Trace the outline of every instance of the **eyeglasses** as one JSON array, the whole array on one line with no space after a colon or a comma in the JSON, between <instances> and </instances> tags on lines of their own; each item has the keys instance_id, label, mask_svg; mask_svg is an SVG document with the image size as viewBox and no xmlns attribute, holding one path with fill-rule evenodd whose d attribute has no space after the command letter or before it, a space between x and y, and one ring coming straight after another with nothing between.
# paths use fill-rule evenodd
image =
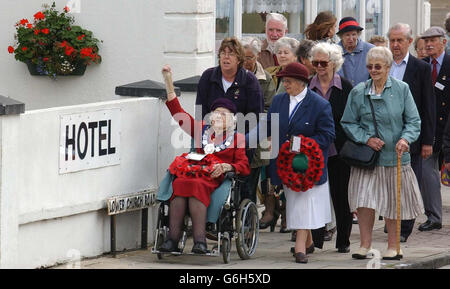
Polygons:
<instances>
[{"instance_id":1,"label":"eyeglasses","mask_svg":"<svg viewBox=\"0 0 450 289\"><path fill-rule=\"evenodd\" d=\"M222 57L228 56L229 57L233 57L237 55L233 52L227 52L221 51L219 55Z\"/></svg>"},{"instance_id":2,"label":"eyeglasses","mask_svg":"<svg viewBox=\"0 0 450 289\"><path fill-rule=\"evenodd\" d=\"M246 61L251 61L256 58L254 57L256 56L249 57L251 56L245 56L244 59Z\"/></svg>"},{"instance_id":3,"label":"eyeglasses","mask_svg":"<svg viewBox=\"0 0 450 289\"><path fill-rule=\"evenodd\" d=\"M377 64L373 65L366 65L366 67L369 71L372 70L376 70L378 71L382 69L382 66L380 64Z\"/></svg>"},{"instance_id":4,"label":"eyeglasses","mask_svg":"<svg viewBox=\"0 0 450 289\"><path fill-rule=\"evenodd\" d=\"M311 62L314 67L318 67L319 65L324 68L328 67L329 61L313 61Z\"/></svg>"}]
</instances>

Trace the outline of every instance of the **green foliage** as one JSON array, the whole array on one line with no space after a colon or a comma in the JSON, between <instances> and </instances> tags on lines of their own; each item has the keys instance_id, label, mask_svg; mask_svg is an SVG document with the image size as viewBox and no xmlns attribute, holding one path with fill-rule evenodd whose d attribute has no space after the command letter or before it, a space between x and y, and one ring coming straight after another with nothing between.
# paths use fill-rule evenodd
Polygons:
<instances>
[{"instance_id":1,"label":"green foliage","mask_svg":"<svg viewBox=\"0 0 450 289\"><path fill-rule=\"evenodd\" d=\"M92 32L74 24L74 17L70 15L67 7L61 12L57 12L54 1L52 6L47 5L43 5L43 10L35 13L33 23L24 18L16 23L15 46L8 46L8 51L15 54L15 59L25 63L32 63L36 65L38 72L48 75L53 78L57 75L69 74L73 71L80 65L89 65L93 63L97 64L101 63L101 57L98 53L99 49L98 45L101 41L94 37Z\"/></svg>"}]
</instances>

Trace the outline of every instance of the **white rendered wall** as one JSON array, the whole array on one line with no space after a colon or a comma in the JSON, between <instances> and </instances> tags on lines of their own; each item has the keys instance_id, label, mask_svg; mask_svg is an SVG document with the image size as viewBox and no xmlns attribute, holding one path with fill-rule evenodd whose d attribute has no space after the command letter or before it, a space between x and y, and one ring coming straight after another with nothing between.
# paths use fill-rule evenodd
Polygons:
<instances>
[{"instance_id":1,"label":"white rendered wall","mask_svg":"<svg viewBox=\"0 0 450 289\"><path fill-rule=\"evenodd\" d=\"M25 1L1 0L0 25L1 29L0 42L4 44L4 49L0 55L0 94L19 100L26 104L26 110L79 104L120 99L113 94L116 86L147 79L162 81L160 70L163 64L171 64L180 79L202 74L205 69L214 65L214 18L215 0L209 0L93 0L81 0L81 14L75 14L75 24L92 31L95 37L104 41L100 45L100 54L104 60L101 64L88 67L84 76L60 77L56 82L46 77L30 75L25 64L16 61L12 55L6 52L6 46L14 44L15 23L24 17L31 21L35 13L40 10L43 3L50 3L54 1L30 0ZM69 0L54 0L60 12Z\"/></svg>"}]
</instances>

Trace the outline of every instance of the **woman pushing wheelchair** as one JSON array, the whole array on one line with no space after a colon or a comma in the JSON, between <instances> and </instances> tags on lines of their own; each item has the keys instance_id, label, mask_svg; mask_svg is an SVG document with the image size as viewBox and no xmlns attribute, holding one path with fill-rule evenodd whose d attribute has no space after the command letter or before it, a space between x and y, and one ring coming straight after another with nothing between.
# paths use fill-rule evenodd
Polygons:
<instances>
[{"instance_id":1,"label":"woman pushing wheelchair","mask_svg":"<svg viewBox=\"0 0 450 289\"><path fill-rule=\"evenodd\" d=\"M178 243L182 236L182 228L187 207L189 210L192 222L194 245L191 252L198 254L207 254L206 235L207 209L210 203L210 195L221 185L226 172L233 172L238 175L249 175L250 169L245 150L245 137L235 131L236 123L234 115L237 109L235 105L231 100L224 98L219 98L213 102L210 108L210 125L202 121L197 121L182 108L174 91L171 76L171 68L167 65L161 69L166 79L167 99L166 104L173 118L179 123L180 127L194 139L196 153L186 153L175 158L169 169L170 174L174 176L172 183L173 194L170 198L169 223L169 233L168 238L158 250L162 252L173 252L178 250Z\"/></svg>"}]
</instances>

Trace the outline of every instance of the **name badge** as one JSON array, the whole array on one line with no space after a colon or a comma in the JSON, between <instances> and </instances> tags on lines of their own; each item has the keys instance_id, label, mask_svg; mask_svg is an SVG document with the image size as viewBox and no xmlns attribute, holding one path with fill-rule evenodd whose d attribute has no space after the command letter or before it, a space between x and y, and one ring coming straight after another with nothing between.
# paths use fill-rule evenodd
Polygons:
<instances>
[{"instance_id":1,"label":"name badge","mask_svg":"<svg viewBox=\"0 0 450 289\"><path fill-rule=\"evenodd\" d=\"M436 82L435 85L435 87L442 91L444 90L445 86L438 82Z\"/></svg>"},{"instance_id":2,"label":"name badge","mask_svg":"<svg viewBox=\"0 0 450 289\"><path fill-rule=\"evenodd\" d=\"M301 137L297 136L292 136L291 141L291 146L290 148L291 152L298 153L300 153L301 145Z\"/></svg>"},{"instance_id":3,"label":"name badge","mask_svg":"<svg viewBox=\"0 0 450 289\"><path fill-rule=\"evenodd\" d=\"M188 159L198 161L202 160L206 155L204 154L193 153L189 153L189 154L185 156Z\"/></svg>"}]
</instances>

